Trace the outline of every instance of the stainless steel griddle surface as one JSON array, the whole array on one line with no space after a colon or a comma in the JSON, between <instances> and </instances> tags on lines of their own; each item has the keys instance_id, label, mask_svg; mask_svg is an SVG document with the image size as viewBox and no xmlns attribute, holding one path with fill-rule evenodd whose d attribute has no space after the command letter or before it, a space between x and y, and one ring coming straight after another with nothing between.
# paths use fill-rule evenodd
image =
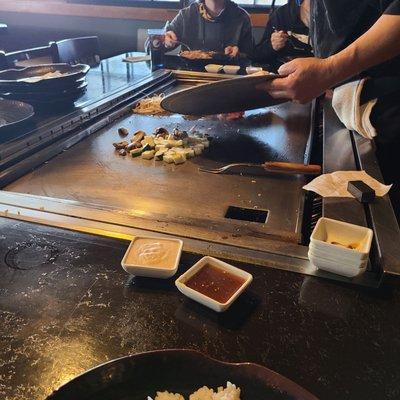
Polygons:
<instances>
[{"instance_id":1,"label":"stainless steel griddle surface","mask_svg":"<svg viewBox=\"0 0 400 400\"><path fill-rule=\"evenodd\" d=\"M302 162L309 133L310 109L308 105L283 104L272 108L248 112L243 120L235 121L222 121L215 117L196 120L188 120L178 115L157 117L132 115L118 121L85 139L35 170L7 186L5 190L79 201L140 212L144 215L164 216L169 220L175 222L192 220L194 225L198 221L232 223L223 217L230 206L269 210L269 216L266 224L250 223L253 228L264 233L272 233L293 238L295 234L303 178L278 175L213 175L197 171L199 165L215 166L238 161L260 162L271 160ZM159 125L171 130L177 126L183 129L190 129L193 125L212 136L211 148L201 156L190 160L182 165L175 166L152 160L118 156L111 143L121 140L117 132L118 127L125 126L132 132L141 129L151 134ZM232 224L249 226L247 222L233 220Z\"/></svg>"}]
</instances>

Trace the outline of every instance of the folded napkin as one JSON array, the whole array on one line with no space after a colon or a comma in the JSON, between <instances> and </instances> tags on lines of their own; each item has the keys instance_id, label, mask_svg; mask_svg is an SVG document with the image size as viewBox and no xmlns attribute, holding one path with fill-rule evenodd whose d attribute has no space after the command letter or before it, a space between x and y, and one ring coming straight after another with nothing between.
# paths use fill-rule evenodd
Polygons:
<instances>
[{"instance_id":1,"label":"folded napkin","mask_svg":"<svg viewBox=\"0 0 400 400\"><path fill-rule=\"evenodd\" d=\"M383 196L388 193L392 185L385 185L373 178L364 171L339 171L329 174L324 174L319 176L302 188L308 191L312 191L324 197L355 197L347 191L348 181L362 181L373 189L375 190L376 196Z\"/></svg>"},{"instance_id":2,"label":"folded napkin","mask_svg":"<svg viewBox=\"0 0 400 400\"><path fill-rule=\"evenodd\" d=\"M366 79L360 79L362 80L353 81L335 88L332 101L333 107L341 122L345 125L347 129L355 131L367 139L373 139L377 134L376 130L372 125L370 119L371 112L377 101L377 99L370 100L361 106L360 98Z\"/></svg>"}]
</instances>

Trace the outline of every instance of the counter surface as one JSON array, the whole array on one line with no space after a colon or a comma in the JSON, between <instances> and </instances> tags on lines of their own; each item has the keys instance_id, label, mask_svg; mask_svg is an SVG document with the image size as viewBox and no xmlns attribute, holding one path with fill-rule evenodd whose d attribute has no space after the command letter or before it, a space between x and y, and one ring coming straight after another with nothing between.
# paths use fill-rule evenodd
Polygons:
<instances>
[{"instance_id":1,"label":"counter surface","mask_svg":"<svg viewBox=\"0 0 400 400\"><path fill-rule=\"evenodd\" d=\"M398 289L371 292L354 287L268 268L238 265L253 274L254 280L249 289L227 314L218 315L187 299L176 290L172 280L158 281L130 278L119 265L128 243L4 219L0 219L0 339L0 397L6 400L42 399L54 389L83 371L111 359L144 351L169 348L187 348L196 349L218 359L229 361L250 361L262 364L293 380L324 400L351 399L398 399L400 395L400 373L398 367L400 356L397 316L400 310L400 294ZM184 253L178 274L190 267L199 257Z\"/></svg>"}]
</instances>

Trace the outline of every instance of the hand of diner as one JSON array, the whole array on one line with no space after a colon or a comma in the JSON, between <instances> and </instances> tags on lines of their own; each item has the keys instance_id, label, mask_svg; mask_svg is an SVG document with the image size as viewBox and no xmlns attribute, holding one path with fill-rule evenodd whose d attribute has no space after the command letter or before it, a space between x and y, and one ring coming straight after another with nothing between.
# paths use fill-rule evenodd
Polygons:
<instances>
[{"instance_id":1,"label":"hand of diner","mask_svg":"<svg viewBox=\"0 0 400 400\"><path fill-rule=\"evenodd\" d=\"M167 47L171 47L175 46L177 41L178 41L177 35L172 31L167 31L165 34L165 46Z\"/></svg>"},{"instance_id":2,"label":"hand of diner","mask_svg":"<svg viewBox=\"0 0 400 400\"><path fill-rule=\"evenodd\" d=\"M227 46L224 50L225 55L227 55L231 57L236 57L238 55L239 51L239 50L238 46Z\"/></svg>"},{"instance_id":3,"label":"hand of diner","mask_svg":"<svg viewBox=\"0 0 400 400\"><path fill-rule=\"evenodd\" d=\"M271 42L272 48L276 51L278 51L285 47L286 43L288 39L288 35L286 32L282 31L277 31L279 32L273 32L271 36Z\"/></svg>"}]
</instances>

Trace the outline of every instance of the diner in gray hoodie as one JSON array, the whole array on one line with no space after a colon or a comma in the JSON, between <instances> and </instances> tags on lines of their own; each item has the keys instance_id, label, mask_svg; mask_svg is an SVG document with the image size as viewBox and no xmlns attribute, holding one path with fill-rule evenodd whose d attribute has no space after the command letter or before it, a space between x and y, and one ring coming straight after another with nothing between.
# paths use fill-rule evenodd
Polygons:
<instances>
[{"instance_id":1,"label":"diner in gray hoodie","mask_svg":"<svg viewBox=\"0 0 400 400\"><path fill-rule=\"evenodd\" d=\"M208 20L202 16L199 9L204 0L200 0L181 10L178 14L166 27L166 31L173 31L177 36L178 40L186 44L193 50L199 50L223 52L227 46L238 46L240 53L251 56L253 49L253 38L250 18L248 13L231 0L226 0L224 10L216 17L212 20Z\"/></svg>"}]
</instances>

